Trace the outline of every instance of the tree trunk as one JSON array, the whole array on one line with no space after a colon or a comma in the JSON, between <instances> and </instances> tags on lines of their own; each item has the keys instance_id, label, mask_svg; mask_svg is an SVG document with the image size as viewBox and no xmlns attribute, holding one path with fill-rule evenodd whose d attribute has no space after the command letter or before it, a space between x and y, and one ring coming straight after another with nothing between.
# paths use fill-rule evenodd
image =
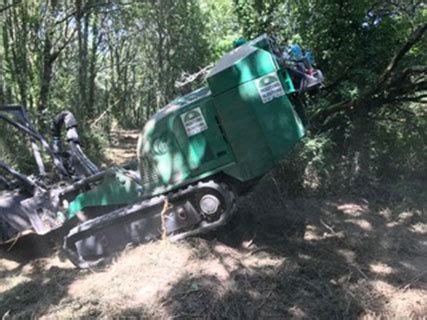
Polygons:
<instances>
[{"instance_id":1,"label":"tree trunk","mask_svg":"<svg viewBox=\"0 0 427 320\"><path fill-rule=\"evenodd\" d=\"M97 64L97 54L99 38L98 25L98 18L96 14L93 20L91 30L92 28L92 37L91 52L89 68L88 91L88 113L90 114L94 113L95 109L94 107L95 103L95 88L96 90L95 81L97 72L96 68Z\"/></svg>"}]
</instances>

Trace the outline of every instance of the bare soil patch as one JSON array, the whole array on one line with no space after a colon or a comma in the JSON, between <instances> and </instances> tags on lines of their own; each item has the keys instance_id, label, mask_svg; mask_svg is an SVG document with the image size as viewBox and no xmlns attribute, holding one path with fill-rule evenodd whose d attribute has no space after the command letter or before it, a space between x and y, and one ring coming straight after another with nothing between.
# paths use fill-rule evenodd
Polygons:
<instances>
[{"instance_id":1,"label":"bare soil patch","mask_svg":"<svg viewBox=\"0 0 427 320\"><path fill-rule=\"evenodd\" d=\"M136 160L136 154L137 142L139 135L139 130L122 130L116 129L111 132L110 139L110 144L106 151L106 164L111 166L112 165L124 165L132 161Z\"/></svg>"}]
</instances>

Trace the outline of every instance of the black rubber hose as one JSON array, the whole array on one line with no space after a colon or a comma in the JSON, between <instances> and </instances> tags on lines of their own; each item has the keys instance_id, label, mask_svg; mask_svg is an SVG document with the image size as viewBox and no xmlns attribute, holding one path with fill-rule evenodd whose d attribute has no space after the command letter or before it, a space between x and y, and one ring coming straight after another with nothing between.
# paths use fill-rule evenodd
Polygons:
<instances>
[{"instance_id":1,"label":"black rubber hose","mask_svg":"<svg viewBox=\"0 0 427 320\"><path fill-rule=\"evenodd\" d=\"M66 138L67 142L72 141L76 143L81 143L76 129L78 124L76 119L72 113L68 111L64 111L59 114L54 118L51 129L52 135L54 139L60 140L62 126L64 126L66 130Z\"/></svg>"}]
</instances>

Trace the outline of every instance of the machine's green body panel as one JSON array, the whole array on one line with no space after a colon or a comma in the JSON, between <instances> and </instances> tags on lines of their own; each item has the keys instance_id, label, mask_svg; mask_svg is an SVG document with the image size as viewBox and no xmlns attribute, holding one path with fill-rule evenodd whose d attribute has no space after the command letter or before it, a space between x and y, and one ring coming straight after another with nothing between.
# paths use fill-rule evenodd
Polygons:
<instances>
[{"instance_id":1,"label":"machine's green body panel","mask_svg":"<svg viewBox=\"0 0 427 320\"><path fill-rule=\"evenodd\" d=\"M280 160L287 155L304 134L304 128L287 95L296 91L286 69L281 69L270 45L269 38L264 35L241 46L224 56L211 71L207 79L208 86L173 101L154 115L147 123L142 131L138 145L138 156L144 197L149 197L175 189L221 172L243 182L258 178L267 172ZM116 203L115 192L124 202L128 194L130 198L140 196L134 191L113 190L121 187L113 181L107 181L96 190L80 195L72 205L72 212L93 204ZM115 184L110 187L110 182Z\"/></svg>"},{"instance_id":2,"label":"machine's green body panel","mask_svg":"<svg viewBox=\"0 0 427 320\"><path fill-rule=\"evenodd\" d=\"M253 80L277 70L278 68L272 56L269 52L247 45L245 45L237 48L222 58L220 62L214 67L207 79L209 86L214 96L236 87L246 82Z\"/></svg>"},{"instance_id":3,"label":"machine's green body panel","mask_svg":"<svg viewBox=\"0 0 427 320\"><path fill-rule=\"evenodd\" d=\"M140 150L140 158L149 158L154 169L158 171L161 179L144 179L146 192L157 194L216 173L220 171L241 181L246 181L262 176L279 160L287 154L304 134L304 128L287 96L295 91L292 82L286 69L280 69L275 57L269 49L268 37L262 36L226 54L211 71L207 79L208 86L174 101L158 113L146 126L142 135ZM193 135L187 135L182 116L195 109L202 113L207 128ZM272 77L276 84L279 94L264 102L261 96L261 82ZM159 137L165 137L163 145L168 146L163 154L158 154ZM147 171L147 161L141 161L141 172Z\"/></svg>"},{"instance_id":4,"label":"machine's green body panel","mask_svg":"<svg viewBox=\"0 0 427 320\"><path fill-rule=\"evenodd\" d=\"M142 159L141 163L142 179L146 192L150 190L154 193L161 193L173 186L178 185L194 177L205 176L229 164L234 162L234 156L218 123L219 119L209 88L202 88L195 92L173 101L149 121L143 130L141 139L142 143L139 147L139 153ZM198 119L203 119L204 126L200 128L200 132L189 135L186 131L185 120L194 113ZM148 173L147 170L156 170L157 174ZM156 165L148 169L150 161Z\"/></svg>"},{"instance_id":5,"label":"machine's green body panel","mask_svg":"<svg viewBox=\"0 0 427 320\"><path fill-rule=\"evenodd\" d=\"M69 219L74 217L77 213L85 208L104 206L121 206L135 202L140 196L140 185L133 179L125 174L122 169L116 168L112 168L106 173L101 183L94 189L84 193L80 193L69 206L67 216Z\"/></svg>"},{"instance_id":6,"label":"machine's green body panel","mask_svg":"<svg viewBox=\"0 0 427 320\"><path fill-rule=\"evenodd\" d=\"M224 170L228 174L242 181L247 181L265 174L274 164L288 154L304 134L304 129L286 94L264 104L259 95L255 80L245 83L234 89L219 95L215 100L223 128L228 137L236 158L236 164ZM283 86L283 78L279 75L280 80Z\"/></svg>"}]
</instances>

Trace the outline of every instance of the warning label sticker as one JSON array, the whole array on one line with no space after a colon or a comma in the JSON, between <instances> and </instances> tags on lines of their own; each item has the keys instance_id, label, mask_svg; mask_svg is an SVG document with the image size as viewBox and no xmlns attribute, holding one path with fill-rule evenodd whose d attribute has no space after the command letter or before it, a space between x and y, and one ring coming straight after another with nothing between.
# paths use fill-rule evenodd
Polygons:
<instances>
[{"instance_id":1,"label":"warning label sticker","mask_svg":"<svg viewBox=\"0 0 427 320\"><path fill-rule=\"evenodd\" d=\"M286 94L279 79L276 73L272 73L256 80L256 84L258 91L263 103L269 102L275 98L281 97Z\"/></svg>"},{"instance_id":2,"label":"warning label sticker","mask_svg":"<svg viewBox=\"0 0 427 320\"><path fill-rule=\"evenodd\" d=\"M204 117L200 109L201 108L196 108L181 115L181 119L186 131L188 137L195 135L208 129L208 127Z\"/></svg>"}]
</instances>

